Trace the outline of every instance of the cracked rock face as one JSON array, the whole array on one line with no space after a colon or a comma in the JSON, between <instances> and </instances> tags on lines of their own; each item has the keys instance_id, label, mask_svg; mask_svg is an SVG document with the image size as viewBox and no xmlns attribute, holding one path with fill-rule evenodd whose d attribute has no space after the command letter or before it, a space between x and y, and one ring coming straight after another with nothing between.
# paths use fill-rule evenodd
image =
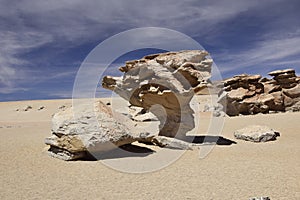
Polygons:
<instances>
[{"instance_id":1,"label":"cracked rock face","mask_svg":"<svg viewBox=\"0 0 300 200\"><path fill-rule=\"evenodd\" d=\"M96 101L94 110L90 110L88 105L85 104L77 105L75 109L71 108L61 111L55 114L52 119L52 136L45 139L45 143L51 147L48 151L51 156L64 160L73 160L86 157L87 152L91 153L111 150L119 146L137 141L134 135L130 133L128 127L114 119L110 108L100 101Z\"/></svg>"},{"instance_id":2,"label":"cracked rock face","mask_svg":"<svg viewBox=\"0 0 300 200\"><path fill-rule=\"evenodd\" d=\"M195 127L193 115L193 111L189 104L194 94L207 88L210 84L209 80L211 73L212 59L206 58L209 54L205 51L197 50L188 50L184 51L163 53L145 56L141 59L126 62L125 66L118 68L125 74L121 77L115 77L107 76L103 78L102 83L103 87L113 91L126 100L133 106L140 107L153 113L160 120L159 135L171 137L184 137L186 132L190 131Z\"/></svg>"},{"instance_id":3,"label":"cracked rock face","mask_svg":"<svg viewBox=\"0 0 300 200\"><path fill-rule=\"evenodd\" d=\"M300 100L300 78L296 76L295 70L291 69L286 69L284 70L277 70L269 73L270 76L273 76L273 79L261 78L261 75L248 75L246 74L238 75L223 81L225 87L219 96L219 102L224 106L226 113L230 116L236 116L240 114L247 115L251 114L275 112L296 111L300 110L299 104Z\"/></svg>"}]
</instances>

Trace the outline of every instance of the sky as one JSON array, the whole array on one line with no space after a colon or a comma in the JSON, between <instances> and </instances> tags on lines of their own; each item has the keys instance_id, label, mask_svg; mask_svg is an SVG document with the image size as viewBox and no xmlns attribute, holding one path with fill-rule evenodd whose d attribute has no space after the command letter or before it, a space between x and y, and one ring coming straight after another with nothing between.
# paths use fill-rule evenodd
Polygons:
<instances>
[{"instance_id":1,"label":"sky","mask_svg":"<svg viewBox=\"0 0 300 200\"><path fill-rule=\"evenodd\" d=\"M267 75L268 72L277 69L293 68L300 74L300 1L296 0L204 0L166 0L162 1L154 0L94 0L90 1L68 0L53 0L49 1L31 0L0 0L0 101L8 101L34 99L48 99L71 98L76 74L85 58L98 44L116 34L133 28L152 27L160 27L175 30L185 34L197 41L207 50L224 78L243 73ZM122 65L126 60L137 59L154 50L131 52L121 57L112 64L110 72L115 73L118 66Z\"/></svg>"}]
</instances>

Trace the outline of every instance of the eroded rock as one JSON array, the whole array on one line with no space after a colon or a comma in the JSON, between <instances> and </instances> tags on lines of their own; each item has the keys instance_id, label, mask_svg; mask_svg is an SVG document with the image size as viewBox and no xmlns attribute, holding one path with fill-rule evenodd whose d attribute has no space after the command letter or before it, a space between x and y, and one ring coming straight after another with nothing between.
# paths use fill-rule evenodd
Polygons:
<instances>
[{"instance_id":1,"label":"eroded rock","mask_svg":"<svg viewBox=\"0 0 300 200\"><path fill-rule=\"evenodd\" d=\"M193 111L189 104L195 93L205 89L210 83L209 79L211 71L212 59L206 58L209 54L205 51L197 50L185 50L187 51L172 52L150 55L138 60L128 61L125 66L119 68L124 73L123 77L115 77L107 76L102 79L102 86L113 91L128 101L131 105L139 107L151 112L160 120L160 130L159 135L173 137L184 137L186 132L192 130L195 126L193 116Z\"/></svg>"},{"instance_id":2,"label":"eroded rock","mask_svg":"<svg viewBox=\"0 0 300 200\"><path fill-rule=\"evenodd\" d=\"M239 139L254 142L265 142L269 141L276 140L276 137L279 136L279 133L270 128L266 126L256 125L251 125L244 128L238 130L234 132L234 137L237 139Z\"/></svg>"},{"instance_id":3,"label":"eroded rock","mask_svg":"<svg viewBox=\"0 0 300 200\"><path fill-rule=\"evenodd\" d=\"M236 116L240 114L246 115L251 114L275 112L293 111L297 111L298 109L296 105L300 98L300 86L299 77L296 77L295 70L291 69L284 70L277 70L269 73L269 75L274 76L273 79L261 78L261 75L250 75L244 74L235 76L232 78L227 79L223 81L225 87L223 91L219 95L219 103L223 105L227 114L230 116Z\"/></svg>"},{"instance_id":4,"label":"eroded rock","mask_svg":"<svg viewBox=\"0 0 300 200\"><path fill-rule=\"evenodd\" d=\"M45 143L50 146L49 151L50 155L64 160L72 160L85 157L88 151L89 152L108 151L122 145L134 142L136 139L134 135L130 134L128 127L114 119L111 109L105 105L100 101L95 103L94 111L88 104L83 103L76 106L76 108L68 108L55 114L52 119L52 136L45 139Z\"/></svg>"}]
</instances>

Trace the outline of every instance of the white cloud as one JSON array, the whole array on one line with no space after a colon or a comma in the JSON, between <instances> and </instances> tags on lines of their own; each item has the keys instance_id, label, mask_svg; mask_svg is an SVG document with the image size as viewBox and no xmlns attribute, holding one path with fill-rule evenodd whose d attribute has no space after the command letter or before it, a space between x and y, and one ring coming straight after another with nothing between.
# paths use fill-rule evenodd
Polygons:
<instances>
[{"instance_id":1,"label":"white cloud","mask_svg":"<svg viewBox=\"0 0 300 200\"><path fill-rule=\"evenodd\" d=\"M291 67L300 70L299 63L300 65L300 57L299 59L300 51L300 36L292 35L292 37L286 38L268 38L264 36L261 37L261 41L258 40L252 48L240 50L236 52L232 52L229 54L228 52L219 54L214 56L219 60L218 66L223 73L227 73L232 71L243 70L247 71L254 70L256 73L265 72L264 68L268 68L281 65L283 69L292 65Z\"/></svg>"},{"instance_id":2,"label":"white cloud","mask_svg":"<svg viewBox=\"0 0 300 200\"><path fill-rule=\"evenodd\" d=\"M51 41L51 37L42 34L37 32L30 32L18 33L10 31L0 31L0 65L0 82L1 88L0 93L11 93L20 90L24 90L24 88L17 87L26 80L29 76L24 67L20 67L21 65L25 65L28 61L20 58L19 55L26 52L38 47L42 46Z\"/></svg>"},{"instance_id":3,"label":"white cloud","mask_svg":"<svg viewBox=\"0 0 300 200\"><path fill-rule=\"evenodd\" d=\"M270 1L264 0L243 1L239 0L221 1L217 1L209 0L205 1L193 0L177 1L171 0L160 1L156 0L151 1L141 0L115 0L105 1L93 0L89 1L71 0L62 0L42 1L38 0L24 1L20 1L16 4L9 0L4 0L0 7L0 20L4 19L0 29L0 85L4 85L7 91L14 91L13 88L17 88L25 81L30 81L33 79L46 80L71 76L73 72L66 72L66 74L57 74L41 77L32 77L35 75L22 67L30 61L21 59L20 54L21 54L46 45L52 42L59 46L67 45L69 47L83 44L92 41L99 41L119 32L131 28L150 26L156 26L169 28L177 30L192 36L210 37L211 41L218 37L218 34L222 34L222 27L219 25L231 19L238 17L241 13L259 10L268 10L270 5ZM226 70L231 70L233 66L244 66L254 64L261 62L271 61L282 59L292 55L299 55L298 49L299 43L298 37L291 37L284 39L276 39L264 40L260 42L254 41L254 47L245 51L236 53L236 55L224 55L228 59L223 60ZM281 0L273 0L272 5ZM163 39L171 39L167 37Z\"/></svg>"}]
</instances>

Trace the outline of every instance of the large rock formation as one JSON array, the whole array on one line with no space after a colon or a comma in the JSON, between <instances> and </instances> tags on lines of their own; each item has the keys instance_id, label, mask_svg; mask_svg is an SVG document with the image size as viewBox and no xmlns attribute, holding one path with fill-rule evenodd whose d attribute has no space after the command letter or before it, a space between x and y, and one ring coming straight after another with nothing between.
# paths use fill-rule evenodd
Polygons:
<instances>
[{"instance_id":1,"label":"large rock formation","mask_svg":"<svg viewBox=\"0 0 300 200\"><path fill-rule=\"evenodd\" d=\"M184 137L186 132L192 130L195 126L193 116L193 111L189 104L194 94L206 89L210 83L209 80L211 72L212 59L206 58L209 54L205 51L197 50L186 50L188 51L172 52L150 55L146 56L139 60L128 61L125 66L119 68L124 73L123 77L115 77L107 76L102 79L102 86L113 91L131 103L131 105L143 108L144 110L152 112L160 120L160 130L159 135L171 137Z\"/></svg>"},{"instance_id":2,"label":"large rock formation","mask_svg":"<svg viewBox=\"0 0 300 200\"><path fill-rule=\"evenodd\" d=\"M136 141L152 143L162 147L181 149L191 149L194 144L171 138L157 135L157 134L147 132L144 127L137 127L137 124L132 119L128 118L123 115L116 112L112 112L111 108L100 101L96 101L94 104L94 108L90 106L91 101L83 102L77 103L75 107L65 109L60 111L53 116L52 121L52 136L45 139L45 143L50 146L48 152L50 156L65 160L71 160L84 159L92 157L98 158L104 152L113 150L119 147Z\"/></svg>"},{"instance_id":3,"label":"large rock formation","mask_svg":"<svg viewBox=\"0 0 300 200\"><path fill-rule=\"evenodd\" d=\"M247 114L268 113L271 111L277 112L292 111L300 111L300 77L297 77L294 69L287 69L285 70L279 70L268 73L270 76L274 76L273 79L261 78L261 75L248 75L246 74L238 75L224 81L224 90L218 95L220 96L219 101L224 107L226 113L230 116L235 116L240 114L249 115Z\"/></svg>"}]
</instances>

